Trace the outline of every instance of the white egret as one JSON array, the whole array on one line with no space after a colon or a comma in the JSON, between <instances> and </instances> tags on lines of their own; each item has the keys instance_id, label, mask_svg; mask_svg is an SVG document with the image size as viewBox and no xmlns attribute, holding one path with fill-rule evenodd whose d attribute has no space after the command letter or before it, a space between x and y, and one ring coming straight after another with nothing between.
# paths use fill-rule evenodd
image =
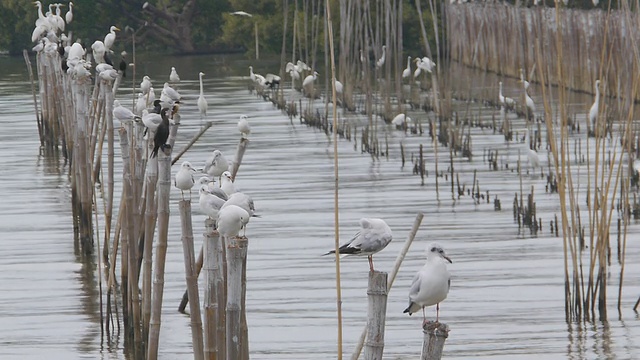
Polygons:
<instances>
[{"instance_id":1,"label":"white egret","mask_svg":"<svg viewBox=\"0 0 640 360\"><path fill-rule=\"evenodd\" d=\"M171 71L170 73L169 80L172 84L176 84L180 82L180 78L175 68L176 67L171 67Z\"/></svg>"},{"instance_id":2,"label":"white egret","mask_svg":"<svg viewBox=\"0 0 640 360\"><path fill-rule=\"evenodd\" d=\"M310 71L311 69L306 63L300 60L297 60L296 66L298 67L298 72L302 73L302 71Z\"/></svg>"},{"instance_id":3,"label":"white egret","mask_svg":"<svg viewBox=\"0 0 640 360\"><path fill-rule=\"evenodd\" d=\"M382 48L382 54L380 58L376 63L376 66L377 68L381 68L385 63L386 57L386 45L383 45Z\"/></svg>"},{"instance_id":4,"label":"white egret","mask_svg":"<svg viewBox=\"0 0 640 360\"><path fill-rule=\"evenodd\" d=\"M65 15L65 19L67 24L71 23L73 19L73 2L69 2L69 9Z\"/></svg>"},{"instance_id":5,"label":"white egret","mask_svg":"<svg viewBox=\"0 0 640 360\"><path fill-rule=\"evenodd\" d=\"M406 123L407 125L411 123L412 119L404 114L405 113L400 113L393 118L391 122L394 125L398 128L402 128L405 124Z\"/></svg>"},{"instance_id":6,"label":"white egret","mask_svg":"<svg viewBox=\"0 0 640 360\"><path fill-rule=\"evenodd\" d=\"M203 92L203 76L205 75L202 71L201 73L200 71L199 76L200 94L197 101L197 105L199 110L201 119L205 117L206 117L206 113L208 108L208 104Z\"/></svg>"},{"instance_id":7,"label":"white egret","mask_svg":"<svg viewBox=\"0 0 640 360\"><path fill-rule=\"evenodd\" d=\"M589 114L589 119L594 132L595 130L599 109L599 105L600 89L599 91L600 80L596 80L595 83L595 99L593 104L590 109Z\"/></svg>"},{"instance_id":8,"label":"white egret","mask_svg":"<svg viewBox=\"0 0 640 360\"><path fill-rule=\"evenodd\" d=\"M532 172L539 167L541 168L541 172L543 171L542 170L539 156L536 150L531 147L534 143L531 138L531 135L527 129L526 131L526 135L525 139L527 147L527 157L529 164L532 168Z\"/></svg>"},{"instance_id":9,"label":"white egret","mask_svg":"<svg viewBox=\"0 0 640 360\"><path fill-rule=\"evenodd\" d=\"M502 105L506 106L511 107L515 106L515 102L512 98L503 96L503 86L502 82L499 82L499 100Z\"/></svg>"},{"instance_id":10,"label":"white egret","mask_svg":"<svg viewBox=\"0 0 640 360\"><path fill-rule=\"evenodd\" d=\"M253 67L251 66L249 66L250 74L250 79L254 82L256 82L256 77L254 72L253 71Z\"/></svg>"},{"instance_id":11,"label":"white egret","mask_svg":"<svg viewBox=\"0 0 640 360\"><path fill-rule=\"evenodd\" d=\"M300 72L299 72L294 64L290 62L288 62L285 67L285 70L289 75L292 79L292 82L300 79Z\"/></svg>"},{"instance_id":12,"label":"white egret","mask_svg":"<svg viewBox=\"0 0 640 360\"><path fill-rule=\"evenodd\" d=\"M238 121L237 125L238 129L241 134L242 138L247 138L251 131L250 125L248 121L248 116L246 115L240 115L239 121Z\"/></svg>"},{"instance_id":13,"label":"white egret","mask_svg":"<svg viewBox=\"0 0 640 360\"><path fill-rule=\"evenodd\" d=\"M252 17L253 15L244 11L237 11L229 13L232 15L241 16Z\"/></svg>"},{"instance_id":14,"label":"white egret","mask_svg":"<svg viewBox=\"0 0 640 360\"><path fill-rule=\"evenodd\" d=\"M436 65L436 63L432 61L432 60L425 56L425 57L421 58L417 58L414 60L416 63L418 68L419 68L424 71L431 73L433 69ZM415 73L414 76L415 78Z\"/></svg>"},{"instance_id":15,"label":"white egret","mask_svg":"<svg viewBox=\"0 0 640 360\"><path fill-rule=\"evenodd\" d=\"M55 3L57 4L52 4L56 7L56 11L55 13L52 17L58 30L60 31L64 31L65 29L65 22L61 15L61 11L60 7L65 5L59 3Z\"/></svg>"},{"instance_id":16,"label":"white egret","mask_svg":"<svg viewBox=\"0 0 640 360\"><path fill-rule=\"evenodd\" d=\"M110 50L114 43L116 38L116 34L115 31L120 31L120 29L115 26L111 26L110 29L109 33L105 36L104 40L104 44L106 51Z\"/></svg>"},{"instance_id":17,"label":"white egret","mask_svg":"<svg viewBox=\"0 0 640 360\"><path fill-rule=\"evenodd\" d=\"M439 322L439 303L445 300L448 294L450 287L450 275L445 262L453 263L447 255L442 247L436 243L431 243L427 249L427 261L421 270L414 276L409 293L409 306L403 311L410 315L422 309L423 313L423 327L426 322L426 317L424 313L424 308L428 306L436 305L436 322Z\"/></svg>"},{"instance_id":18,"label":"white egret","mask_svg":"<svg viewBox=\"0 0 640 360\"><path fill-rule=\"evenodd\" d=\"M317 75L319 75L320 74L316 71L313 71L315 72L311 75L308 75L304 80L302 85L303 87L307 93L310 93L310 90L308 88L313 86L314 81L317 79Z\"/></svg>"},{"instance_id":19,"label":"white egret","mask_svg":"<svg viewBox=\"0 0 640 360\"><path fill-rule=\"evenodd\" d=\"M343 92L343 85L340 81L336 79L335 82L335 87L336 93L337 95L341 95Z\"/></svg>"},{"instance_id":20,"label":"white egret","mask_svg":"<svg viewBox=\"0 0 640 360\"><path fill-rule=\"evenodd\" d=\"M527 118L531 117L535 120L535 105L532 98L530 97L528 93L528 89L530 85L528 81L526 81L524 77L524 73L522 68L520 68L520 76L521 80L520 80L523 84L524 90L525 102L527 109L528 115L527 113Z\"/></svg>"},{"instance_id":21,"label":"white egret","mask_svg":"<svg viewBox=\"0 0 640 360\"><path fill-rule=\"evenodd\" d=\"M404 79L410 77L411 73L411 56L408 56L407 59L407 67L403 70L402 77Z\"/></svg>"},{"instance_id":22,"label":"white egret","mask_svg":"<svg viewBox=\"0 0 640 360\"><path fill-rule=\"evenodd\" d=\"M149 76L145 75L143 78L142 82L140 84L140 88L143 94L147 94L149 92L152 85Z\"/></svg>"},{"instance_id":23,"label":"white egret","mask_svg":"<svg viewBox=\"0 0 640 360\"><path fill-rule=\"evenodd\" d=\"M195 184L195 181L193 175L195 171L190 162L184 161L181 165L180 170L176 174L174 180L174 186L180 190L182 195L182 199L184 200L184 191L188 190L191 198L191 190Z\"/></svg>"}]
</instances>

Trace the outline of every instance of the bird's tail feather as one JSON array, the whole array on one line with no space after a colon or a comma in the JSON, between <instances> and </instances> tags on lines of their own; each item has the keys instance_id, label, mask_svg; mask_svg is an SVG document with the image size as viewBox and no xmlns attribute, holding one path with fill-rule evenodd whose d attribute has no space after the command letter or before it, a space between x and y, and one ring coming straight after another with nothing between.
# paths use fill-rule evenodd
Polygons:
<instances>
[{"instance_id":1,"label":"bird's tail feather","mask_svg":"<svg viewBox=\"0 0 640 360\"><path fill-rule=\"evenodd\" d=\"M411 315L419 310L420 310L420 306L417 304L413 302L411 302L407 308L402 312L405 313L409 313L409 315Z\"/></svg>"}]
</instances>

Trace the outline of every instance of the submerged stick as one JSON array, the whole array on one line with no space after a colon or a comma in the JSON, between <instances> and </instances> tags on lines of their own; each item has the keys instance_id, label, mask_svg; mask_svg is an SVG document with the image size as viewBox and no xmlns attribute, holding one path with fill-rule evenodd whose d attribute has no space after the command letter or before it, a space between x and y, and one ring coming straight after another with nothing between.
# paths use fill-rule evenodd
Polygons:
<instances>
[{"instance_id":1,"label":"submerged stick","mask_svg":"<svg viewBox=\"0 0 640 360\"><path fill-rule=\"evenodd\" d=\"M396 259L393 267L390 273L389 278L387 285L387 293L390 291L394 282L400 267L412 243L421 224L422 220L424 216L422 212L419 212L416 216L416 218L409 234L408 238ZM367 332L366 333L367 328L365 327L362 332L358 342L351 357L351 360L357 360L360 355L366 338Z\"/></svg>"}]
</instances>

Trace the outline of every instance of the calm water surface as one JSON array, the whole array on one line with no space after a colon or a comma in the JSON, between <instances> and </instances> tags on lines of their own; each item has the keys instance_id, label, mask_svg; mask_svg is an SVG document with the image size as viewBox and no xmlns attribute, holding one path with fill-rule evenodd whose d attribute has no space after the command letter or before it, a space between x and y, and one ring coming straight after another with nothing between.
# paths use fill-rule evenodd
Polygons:
<instances>
[{"instance_id":1,"label":"calm water surface","mask_svg":"<svg viewBox=\"0 0 640 360\"><path fill-rule=\"evenodd\" d=\"M390 157L377 159L354 150L353 143L340 140L340 221L342 242L356 231L360 217L384 217L394 231L394 241L374 258L377 269L389 272L419 210L425 213L424 221L389 296L385 341L385 359L417 359L422 344L421 317L402 314L413 274L423 265L425 245L437 239L453 259L451 292L441 308L441 319L452 328L445 349L445 358L558 359L640 359L640 320L631 309L640 292L640 257L639 224L630 225L621 317L615 308L620 266L614 258L609 275L609 322L581 325L564 322L563 241L549 233L549 222L558 211L557 194L545 194L543 178L528 175L523 178L525 190L534 185L539 214L545 225L537 236L519 232L512 215L512 198L520 186L517 174L508 170L490 172L481 155L484 149L501 150L500 162L515 168L519 148L524 156L524 144L507 144L502 136L489 130L472 129L474 160L457 157L453 160L463 183L470 187L476 169L481 189L502 199L502 212L495 212L492 204L477 204L468 196L452 202L447 183L440 179L440 202L436 199L433 152L428 136L410 135L381 126L381 134L388 133ZM325 134L288 119L270 104L247 92L247 66L252 64L241 57L169 57L140 63L137 76L149 74L158 90L169 74L170 66L176 66L183 81L179 89L186 100L176 146L180 148L198 132L201 124L195 103L198 93L197 72L205 71L205 90L209 103L209 119L216 123L183 158L200 165L216 147L231 157L238 140L236 125L239 114L249 114L252 128L251 142L238 176L237 185L253 196L262 218L252 220L246 233L250 240L248 268L247 311L252 359L327 359L336 357L335 274L333 259L319 256L333 247L333 144ZM74 253L68 169L63 160L41 156L28 78L22 59L0 58L0 122L0 169L0 196L3 200L0 221L0 359L124 359L122 337L100 342L97 264L84 261ZM185 288L184 270L177 205L181 193L173 189L160 348L162 359L192 359L189 318L175 311ZM365 259L346 259L342 264L345 356L349 356L366 321L366 292L368 265ZM415 155L419 144L425 144L428 176L423 187L409 164L401 168L399 142ZM477 96L497 93L497 78L460 69L462 90L473 84ZM572 109L589 109L591 96L574 95ZM257 73L277 72L277 63L253 63ZM195 212L194 234L202 234L204 215ZM505 79L505 94L516 97L516 81ZM118 94L118 99L130 99L125 89ZM534 90L534 100L540 104L540 91ZM491 110L484 109L482 114L490 120ZM516 130L522 131L524 124L515 122ZM201 237L196 235L196 247L200 247ZM481 104L471 105L476 113Z\"/></svg>"}]
</instances>

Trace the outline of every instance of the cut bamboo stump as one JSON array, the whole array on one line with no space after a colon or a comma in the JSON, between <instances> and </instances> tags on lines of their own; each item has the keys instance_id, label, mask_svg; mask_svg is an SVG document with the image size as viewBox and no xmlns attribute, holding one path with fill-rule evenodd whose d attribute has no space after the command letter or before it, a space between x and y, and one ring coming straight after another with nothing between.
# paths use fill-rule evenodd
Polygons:
<instances>
[{"instance_id":1,"label":"cut bamboo stump","mask_svg":"<svg viewBox=\"0 0 640 360\"><path fill-rule=\"evenodd\" d=\"M442 357L443 348L449 332L449 328L447 324L436 322L428 321L423 327L424 336L421 360L440 360Z\"/></svg>"},{"instance_id":2,"label":"cut bamboo stump","mask_svg":"<svg viewBox=\"0 0 640 360\"><path fill-rule=\"evenodd\" d=\"M171 182L170 150L168 155L165 151L160 151L158 155L158 185L157 189L158 209L158 238L156 250L156 261L154 265L150 325L149 323L149 335L147 347L147 360L155 360L158 356L158 352L161 318L161 313L164 285L165 262L166 258L169 220L169 198Z\"/></svg>"},{"instance_id":3,"label":"cut bamboo stump","mask_svg":"<svg viewBox=\"0 0 640 360\"><path fill-rule=\"evenodd\" d=\"M369 273L369 279L367 292L368 296L368 312L367 335L367 339L364 350L364 360L380 360L383 358L385 325L387 301L387 273L377 271L373 271Z\"/></svg>"},{"instance_id":4,"label":"cut bamboo stump","mask_svg":"<svg viewBox=\"0 0 640 360\"><path fill-rule=\"evenodd\" d=\"M189 296L192 300L190 303L190 322L192 334L192 343L195 360L204 360L203 345L203 336L202 321L199 304L199 297L197 277L195 266L195 258L193 238L193 233L191 209L191 200L181 200L179 203L179 208L181 220L182 238L185 266L185 273L187 288Z\"/></svg>"},{"instance_id":5,"label":"cut bamboo stump","mask_svg":"<svg viewBox=\"0 0 640 360\"><path fill-rule=\"evenodd\" d=\"M218 289L223 285L217 284L218 279L218 275L221 271L221 264L218 260L217 248L220 241L219 235L215 228L215 221L208 218L205 221L205 230L203 246L203 259L204 279L205 285L203 305L204 311L204 353L205 359L212 360L221 359L220 352L220 343L218 339L219 313L219 304Z\"/></svg>"},{"instance_id":6,"label":"cut bamboo stump","mask_svg":"<svg viewBox=\"0 0 640 360\"><path fill-rule=\"evenodd\" d=\"M243 342L247 340L242 334L242 313L246 310L242 308L243 298L242 279L243 267L247 253L248 239L244 238L224 238L226 246L227 272L227 291L226 314L226 360L243 360L248 359L248 353L243 359Z\"/></svg>"}]
</instances>

